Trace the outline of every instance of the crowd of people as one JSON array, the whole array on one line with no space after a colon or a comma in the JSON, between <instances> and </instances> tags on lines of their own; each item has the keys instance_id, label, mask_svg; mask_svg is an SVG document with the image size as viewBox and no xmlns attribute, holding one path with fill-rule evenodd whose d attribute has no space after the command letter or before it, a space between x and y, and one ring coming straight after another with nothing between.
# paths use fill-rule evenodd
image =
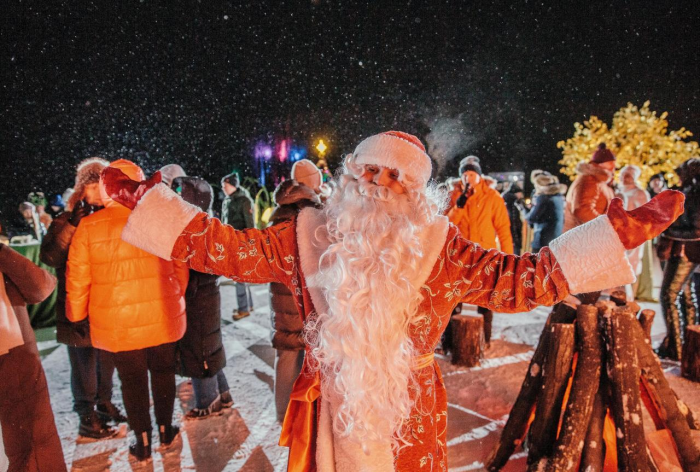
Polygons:
<instances>
[{"instance_id":1,"label":"crowd of people","mask_svg":"<svg viewBox=\"0 0 700 472\"><path fill-rule=\"evenodd\" d=\"M526 199L520 182L511 183L501 195L475 155L460 159L458 176L438 186L429 183L433 166L420 141L406 133L388 132L365 139L347 159L331 187L313 161L300 160L274 192L274 208L267 229L256 229L254 203L235 172L220 179L224 197L219 219L213 216L214 189L204 178L188 176L182 166L171 163L149 178L132 161L89 158L78 165L73 189L48 201L42 192L33 192L19 207L23 234L41 242L41 261L56 269L58 297L56 313L57 341L68 346L74 410L80 418L79 436L97 440L115 436L115 424L126 421L136 437L128 451L137 460L148 460L152 450L151 397L161 448L176 441L180 428L173 423L176 373L191 378L196 406L183 419L203 420L234 404L223 369L227 363L221 333L221 275L235 282L237 305L231 319L244 320L254 309L249 283L269 283L273 347L276 351L274 392L277 419L283 424L281 444L290 447L290 461L304 467L326 463L357 465L371 459L375 467L393 463L397 470L415 470L427 454L445 464L446 392L432 354L463 301L475 305L483 316L485 341L490 342L493 311L527 311L537 305L558 303L568 295L625 285L631 296L651 299L652 238L665 267L661 298L668 333L658 353L677 360L681 354L684 326L697 323L697 287L700 253L700 159L690 159L677 170L686 207L677 193L665 193L664 175L653 176L647 191L638 185L641 168L625 165L615 183L616 157L602 143L568 188L546 170L531 172L532 195ZM27 269L2 263L12 251L0 244L0 272L6 276L0 306L3 323L13 308L22 329L13 344L0 343L0 372L27 361L37 373L41 366L26 315L18 306L37 301L53 289L53 276L24 260ZM29 440L15 432L20 413L6 414L4 406L0 415L6 452L15 471L32 462L39 471L48 459L36 450L39 439L57 447L50 427L43 438ZM23 411L53 425L43 372L25 386L36 400L23 406ZM124 411L112 402L113 371L120 376ZM60 442L49 463L54 471ZM25 298L12 297L13 283ZM445 335L442 348L451 348Z\"/></svg>"}]
</instances>

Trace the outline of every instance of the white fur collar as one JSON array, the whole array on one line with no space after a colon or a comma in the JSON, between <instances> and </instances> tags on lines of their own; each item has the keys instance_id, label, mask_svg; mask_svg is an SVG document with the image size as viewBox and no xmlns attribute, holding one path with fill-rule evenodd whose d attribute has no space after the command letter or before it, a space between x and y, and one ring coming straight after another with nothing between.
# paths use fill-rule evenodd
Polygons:
<instances>
[{"instance_id":1,"label":"white fur collar","mask_svg":"<svg viewBox=\"0 0 700 472\"><path fill-rule=\"evenodd\" d=\"M301 269L305 279L307 288L317 312L327 312L328 306L323 290L323 281L318 277L320 258L330 244L326 230L326 221L322 210L314 208L305 208L299 214L297 221L297 238L299 250ZM433 224L423 229L421 236L424 248L424 255L421 262L421 269L413 281L414 288L418 289L423 285L430 275L445 242L449 225L447 217L439 215Z\"/></svg>"}]
</instances>

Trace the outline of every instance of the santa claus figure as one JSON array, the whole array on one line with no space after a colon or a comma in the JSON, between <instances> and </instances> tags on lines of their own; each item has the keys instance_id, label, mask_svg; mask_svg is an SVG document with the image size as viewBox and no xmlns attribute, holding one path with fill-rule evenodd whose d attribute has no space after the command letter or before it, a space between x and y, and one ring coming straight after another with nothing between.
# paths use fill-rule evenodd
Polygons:
<instances>
[{"instance_id":1,"label":"santa claus figure","mask_svg":"<svg viewBox=\"0 0 700 472\"><path fill-rule=\"evenodd\" d=\"M456 304L465 302L501 312L527 311L538 305L552 305L571 293L588 292L631 283L636 277L625 256L625 251L662 232L683 210L683 195L666 191L650 203L628 214L616 200L606 214L569 232L535 254L516 256L485 249L463 238L440 212L442 199L430 184L431 161L417 137L398 132L387 132L364 139L345 160L337 189L323 209L307 208L294 220L262 230L235 230L185 202L159 181L158 173L143 183L131 181L116 169L107 169L102 178L112 198L134 209L121 238L162 258L186 262L194 270L222 275L246 283L281 282L289 287L305 320L307 354L303 370L295 384L279 444L290 447L289 471L390 471L447 470L446 438L447 402L445 386L432 354Z\"/></svg>"}]
</instances>

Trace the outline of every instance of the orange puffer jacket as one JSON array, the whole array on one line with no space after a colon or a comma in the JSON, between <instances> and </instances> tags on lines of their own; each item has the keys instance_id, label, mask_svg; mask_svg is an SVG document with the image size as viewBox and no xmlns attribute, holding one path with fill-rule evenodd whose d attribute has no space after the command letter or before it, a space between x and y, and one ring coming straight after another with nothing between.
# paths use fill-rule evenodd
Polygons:
<instances>
[{"instance_id":1,"label":"orange puffer jacket","mask_svg":"<svg viewBox=\"0 0 700 472\"><path fill-rule=\"evenodd\" d=\"M82 219L73 237L69 253L66 275L66 287L67 291L66 314L70 321L80 321L89 316L91 329L91 339L94 347L113 352L136 350L177 341L184 335L186 324L184 295L189 275L187 267L183 264L161 259L121 240L121 233L132 211L103 196L105 208ZM118 168L120 160L111 165Z\"/></svg>"},{"instance_id":2,"label":"orange puffer jacket","mask_svg":"<svg viewBox=\"0 0 700 472\"><path fill-rule=\"evenodd\" d=\"M469 197L464 208L452 207L448 213L449 220L458 227L462 236L466 239L478 244L485 249L497 248L496 238L498 237L501 251L511 254L513 253L513 242L510 230L510 222L504 200L498 192L487 185L482 179L475 189L475 193Z\"/></svg>"}]
</instances>

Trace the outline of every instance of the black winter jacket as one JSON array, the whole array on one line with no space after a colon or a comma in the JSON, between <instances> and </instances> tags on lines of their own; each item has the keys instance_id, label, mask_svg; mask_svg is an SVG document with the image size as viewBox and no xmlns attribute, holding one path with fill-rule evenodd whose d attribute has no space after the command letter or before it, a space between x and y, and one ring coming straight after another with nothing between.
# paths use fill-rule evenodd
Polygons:
<instances>
[{"instance_id":1,"label":"black winter jacket","mask_svg":"<svg viewBox=\"0 0 700 472\"><path fill-rule=\"evenodd\" d=\"M680 254L683 249L688 260L695 263L700 263L700 159L694 158L683 163L676 171L684 184L681 190L686 198L685 202L684 213L661 235L674 241L673 245L672 254Z\"/></svg>"},{"instance_id":2,"label":"black winter jacket","mask_svg":"<svg viewBox=\"0 0 700 472\"><path fill-rule=\"evenodd\" d=\"M180 355L180 373L184 376L196 378L205 378L215 376L226 364L226 357L222 342L221 323L221 299L219 287L217 282L218 276L190 270L190 276L185 295L186 306L187 328L183 337L178 343ZM199 207L204 211L210 212L213 199L213 190L207 182L198 177L179 177L173 181L173 186L185 200Z\"/></svg>"},{"instance_id":3,"label":"black winter jacket","mask_svg":"<svg viewBox=\"0 0 700 472\"><path fill-rule=\"evenodd\" d=\"M248 191L241 187L237 187L236 191L224 199L222 206L222 216L221 220L224 224L228 224L237 230L241 230L254 227L254 218L253 213L254 203Z\"/></svg>"},{"instance_id":4,"label":"black winter jacket","mask_svg":"<svg viewBox=\"0 0 700 472\"><path fill-rule=\"evenodd\" d=\"M303 339L303 321L291 293L284 284L270 283L270 300L273 330L272 344L275 349L297 351L304 349L305 345ZM278 186L273 195L273 199L276 205L270 219L270 225L276 224L293 219L303 208L313 206L320 206L319 197L308 187L293 180L287 180Z\"/></svg>"},{"instance_id":5,"label":"black winter jacket","mask_svg":"<svg viewBox=\"0 0 700 472\"><path fill-rule=\"evenodd\" d=\"M74 347L92 347L88 319L75 323L68 320L66 316L65 306L66 302L66 265L70 246L76 227L69 223L72 212L68 211L61 214L54 219L42 241L40 253L40 260L45 264L55 268L58 281L56 312L56 336L58 342Z\"/></svg>"}]
</instances>

